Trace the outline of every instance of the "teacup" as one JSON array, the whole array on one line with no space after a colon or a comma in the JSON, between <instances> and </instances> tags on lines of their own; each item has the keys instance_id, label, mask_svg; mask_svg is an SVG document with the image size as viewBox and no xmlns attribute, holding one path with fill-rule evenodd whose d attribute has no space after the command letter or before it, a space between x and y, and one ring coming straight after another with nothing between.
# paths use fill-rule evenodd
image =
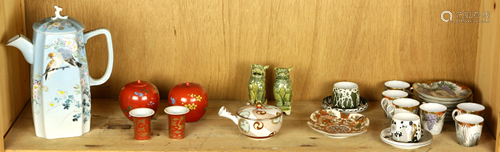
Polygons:
<instances>
[{"instance_id":1,"label":"teacup","mask_svg":"<svg viewBox=\"0 0 500 152\"><path fill-rule=\"evenodd\" d=\"M420 104L420 102L416 100L409 98L400 98L394 100L392 105L390 105L387 107L389 114L393 114L391 113L394 112L394 114L399 113L398 111L392 111L392 109L396 110L400 110L402 112L407 111L405 112L416 114L418 114L418 107Z\"/></svg>"},{"instance_id":2,"label":"teacup","mask_svg":"<svg viewBox=\"0 0 500 152\"><path fill-rule=\"evenodd\" d=\"M388 91L383 91L382 94L383 97L381 101L381 105L385 113L387 118L390 118L391 115L387 108L388 108L388 106L393 104L393 100L401 98L405 98L408 97L408 93L400 90L386 90Z\"/></svg>"},{"instance_id":3,"label":"teacup","mask_svg":"<svg viewBox=\"0 0 500 152\"><path fill-rule=\"evenodd\" d=\"M441 133L443 127L445 115L447 108L446 106L436 103L425 103L421 105L420 106L420 112L421 122L423 126L424 129L428 131L433 135L437 135Z\"/></svg>"},{"instance_id":4,"label":"teacup","mask_svg":"<svg viewBox=\"0 0 500 152\"><path fill-rule=\"evenodd\" d=\"M452 118L456 121L455 122L457 136L459 143L463 146L470 147L477 146L479 142L484 121L484 118L480 116L471 114L462 114Z\"/></svg>"},{"instance_id":5,"label":"teacup","mask_svg":"<svg viewBox=\"0 0 500 152\"><path fill-rule=\"evenodd\" d=\"M461 103L457 105L457 109L453 110L452 115L453 116L459 115L462 114L474 114L480 116L482 116L484 113L485 107L483 105L476 103Z\"/></svg>"},{"instance_id":6,"label":"teacup","mask_svg":"<svg viewBox=\"0 0 500 152\"><path fill-rule=\"evenodd\" d=\"M357 108L360 104L360 100L358 86L356 83L350 82L338 82L334 84L333 94L332 99L333 105L338 108L347 109Z\"/></svg>"},{"instance_id":7,"label":"teacup","mask_svg":"<svg viewBox=\"0 0 500 152\"><path fill-rule=\"evenodd\" d=\"M394 80L390 80L392 81L387 81L384 83L385 87L385 90L399 90L404 91L408 93L411 93L411 88L409 83L404 81Z\"/></svg>"},{"instance_id":8,"label":"teacup","mask_svg":"<svg viewBox=\"0 0 500 152\"><path fill-rule=\"evenodd\" d=\"M391 122L391 130L390 134L391 138L392 139L399 142L410 143L418 143L422 135L421 125L420 123L420 119L418 115L410 113L399 113L394 115Z\"/></svg>"}]
</instances>

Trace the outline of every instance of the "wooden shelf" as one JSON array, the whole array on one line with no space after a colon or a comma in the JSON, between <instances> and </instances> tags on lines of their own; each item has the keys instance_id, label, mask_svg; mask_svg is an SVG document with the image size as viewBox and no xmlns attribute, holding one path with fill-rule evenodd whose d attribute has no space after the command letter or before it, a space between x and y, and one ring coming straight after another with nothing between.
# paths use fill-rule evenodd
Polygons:
<instances>
[{"instance_id":1,"label":"wooden shelf","mask_svg":"<svg viewBox=\"0 0 500 152\"><path fill-rule=\"evenodd\" d=\"M158 112L152 120L152 139L145 142L138 142L133 139L133 124L122 114L117 100L107 99L92 99L92 117L91 131L80 137L47 140L35 136L31 113L31 105L26 107L5 139L5 148L6 152L17 151L37 151L41 150L52 151L181 151L245 151L249 150L268 151L272 150L287 151L317 151L321 150L364 151L386 151L391 150L403 151L382 142L379 137L381 130L390 126L389 120L383 115L379 102L369 102L369 108L362 113L370 119L370 126L367 132L361 135L343 139L332 139L310 129L306 123L311 113L321 108L320 101L293 101L292 116L285 116L282 128L275 136L267 140L260 141L252 140L240 133L236 125L231 120L217 116L218 109L224 105L232 112L241 106L245 105L245 101L211 100L206 114L200 121L186 124L186 139L175 141L168 138L167 115L162 111L167 105L166 100L161 101ZM484 127L479 145L471 148L460 146L457 140L453 123L446 123L441 135L434 136L432 144L415 150L418 151L495 151L495 140L489 129Z\"/></svg>"}]
</instances>

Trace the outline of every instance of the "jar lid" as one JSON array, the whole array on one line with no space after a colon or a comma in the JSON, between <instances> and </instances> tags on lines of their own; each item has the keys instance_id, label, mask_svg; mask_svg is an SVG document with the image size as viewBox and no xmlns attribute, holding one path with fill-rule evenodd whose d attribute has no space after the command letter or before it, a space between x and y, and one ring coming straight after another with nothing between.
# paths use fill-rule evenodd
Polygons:
<instances>
[{"instance_id":1,"label":"jar lid","mask_svg":"<svg viewBox=\"0 0 500 152\"><path fill-rule=\"evenodd\" d=\"M84 25L79 21L73 18L65 16L61 16L60 13L63 9L57 6L53 6L56 10L55 12L55 16L46 18L41 20L37 21L33 26L34 31L50 35L59 34L69 34L78 32L84 30Z\"/></svg>"},{"instance_id":2,"label":"jar lid","mask_svg":"<svg viewBox=\"0 0 500 152\"><path fill-rule=\"evenodd\" d=\"M127 86L138 87L143 87L147 86L148 82L146 81L141 81L139 78L137 81L131 82L127 84Z\"/></svg>"},{"instance_id":3,"label":"jar lid","mask_svg":"<svg viewBox=\"0 0 500 152\"><path fill-rule=\"evenodd\" d=\"M255 104L257 105L250 105L244 106L238 109L237 111L237 115L244 118L249 119L271 119L276 118L281 116L283 112L282 111L279 107L274 106L270 105L264 105L260 103Z\"/></svg>"},{"instance_id":4,"label":"jar lid","mask_svg":"<svg viewBox=\"0 0 500 152\"><path fill-rule=\"evenodd\" d=\"M193 82L185 82L177 84L174 88L203 88L200 84Z\"/></svg>"}]
</instances>

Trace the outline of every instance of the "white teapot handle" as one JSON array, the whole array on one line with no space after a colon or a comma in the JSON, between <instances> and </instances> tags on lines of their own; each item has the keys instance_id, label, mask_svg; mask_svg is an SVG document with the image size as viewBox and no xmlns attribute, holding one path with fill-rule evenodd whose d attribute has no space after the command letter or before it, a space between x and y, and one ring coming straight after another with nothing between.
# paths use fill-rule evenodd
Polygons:
<instances>
[{"instance_id":1,"label":"white teapot handle","mask_svg":"<svg viewBox=\"0 0 500 152\"><path fill-rule=\"evenodd\" d=\"M106 37L107 42L108 46L108 63L107 68L104 75L101 78L97 79L92 79L94 78L90 77L90 86L93 86L102 84L106 82L109 78L111 74L113 66L113 49L112 40L110 32L106 29L105 28L101 28L92 31L86 32L84 35L84 42L87 43L87 40L90 39L90 38L100 34L104 34Z\"/></svg>"}]
</instances>

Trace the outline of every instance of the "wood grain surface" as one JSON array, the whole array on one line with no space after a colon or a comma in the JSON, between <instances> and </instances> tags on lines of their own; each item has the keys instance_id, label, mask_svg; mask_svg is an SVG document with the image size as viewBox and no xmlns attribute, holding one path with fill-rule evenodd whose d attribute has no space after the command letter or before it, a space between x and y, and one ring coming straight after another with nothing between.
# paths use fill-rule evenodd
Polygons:
<instances>
[{"instance_id":1,"label":"wood grain surface","mask_svg":"<svg viewBox=\"0 0 500 152\"><path fill-rule=\"evenodd\" d=\"M500 60L499 62L500 54L500 12L494 8L499 6L495 0L483 0L481 6L481 11L488 11L490 15L489 23L480 24L476 64L475 88L476 88L474 93L475 101L484 104L487 108L484 115L486 123L496 136L497 139L500 135L497 123L499 111L500 91ZM500 144L496 145L500 147Z\"/></svg>"},{"instance_id":2,"label":"wood grain surface","mask_svg":"<svg viewBox=\"0 0 500 152\"><path fill-rule=\"evenodd\" d=\"M23 112L11 131L5 139L6 152L53 151L170 151L326 151L367 151L376 152L399 151L409 151L396 148L385 143L379 138L382 130L390 127L390 121L386 118L379 104L370 104L367 110L362 113L369 119L370 124L367 132L360 135L343 139L336 139L330 138L311 129L306 125L311 113L322 108L318 101L301 101L296 104L291 115L283 117L283 123L279 132L270 139L259 141L250 139L239 131L238 126L228 119L217 115L219 108L224 105L230 112L234 112L240 107L244 105L246 101L222 100L210 100L207 112L199 121L186 124L185 132L186 138L178 141L168 139L168 116L162 111L167 105L166 99L160 101L159 109L151 121L152 138L145 142L136 142L133 137L133 123L120 111L118 100L106 99L98 99L94 98L92 108L91 131L80 137L47 140L35 136L32 120L30 105ZM478 147L464 147L459 145L453 123L445 123L441 134L434 136L431 144L412 151L456 151L487 152L495 150L495 141L492 134L490 134L488 128L484 126Z\"/></svg>"},{"instance_id":3,"label":"wood grain surface","mask_svg":"<svg viewBox=\"0 0 500 152\"><path fill-rule=\"evenodd\" d=\"M24 0L2 0L0 3L0 127L0 134L2 138L14 122L27 102L30 98L30 93L29 64L28 64L19 50L13 47L7 47L5 44L9 39L18 34L25 34Z\"/></svg>"},{"instance_id":4,"label":"wood grain surface","mask_svg":"<svg viewBox=\"0 0 500 152\"><path fill-rule=\"evenodd\" d=\"M408 0L361 0L343 1L321 0L278 0L274 1L258 0L252 1L210 0L203 1L189 0L155 0L147 1L125 0L26 0L26 23L28 27L28 38L34 33L30 26L36 21L54 15L53 5L59 5L64 9L61 13L80 20L86 27L86 31L102 27L108 28L112 34L115 53L113 73L107 83L91 88L93 97L117 97L120 90L126 83L140 79L154 83L158 88L163 99L167 97L170 89L177 84L186 81L198 82L205 87L211 99L227 99L248 100L247 84L250 76L250 64L265 64L271 67L267 72L267 97L272 100L272 87L275 77L274 67L293 67L291 74L294 92L293 100L319 100L331 94L334 83L340 81L352 81L359 84L362 97L372 100L378 100L383 89L383 81L396 79L411 82L429 80L453 80L469 86L474 85L478 24L448 24L441 21L440 15L443 10L479 10L480 1L460 0L435 1L431 0L412 1ZM90 73L94 77L102 77L107 62L106 43L103 36L96 36L86 44Z\"/></svg>"}]
</instances>

